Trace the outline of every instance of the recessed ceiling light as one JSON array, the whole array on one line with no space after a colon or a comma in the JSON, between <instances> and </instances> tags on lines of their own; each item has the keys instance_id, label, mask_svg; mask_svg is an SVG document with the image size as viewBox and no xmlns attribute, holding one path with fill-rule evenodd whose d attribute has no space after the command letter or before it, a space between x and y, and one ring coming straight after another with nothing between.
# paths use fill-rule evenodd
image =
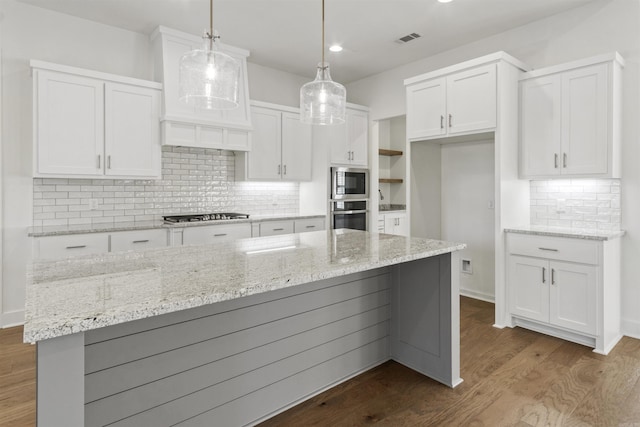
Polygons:
<instances>
[{"instance_id":1,"label":"recessed ceiling light","mask_svg":"<svg viewBox=\"0 0 640 427\"><path fill-rule=\"evenodd\" d=\"M452 1L453 0L438 0L438 2L443 3L448 3Z\"/></svg>"},{"instance_id":2,"label":"recessed ceiling light","mask_svg":"<svg viewBox=\"0 0 640 427\"><path fill-rule=\"evenodd\" d=\"M343 50L342 46L338 45L333 45L329 47L329 50L332 52L341 52Z\"/></svg>"}]
</instances>

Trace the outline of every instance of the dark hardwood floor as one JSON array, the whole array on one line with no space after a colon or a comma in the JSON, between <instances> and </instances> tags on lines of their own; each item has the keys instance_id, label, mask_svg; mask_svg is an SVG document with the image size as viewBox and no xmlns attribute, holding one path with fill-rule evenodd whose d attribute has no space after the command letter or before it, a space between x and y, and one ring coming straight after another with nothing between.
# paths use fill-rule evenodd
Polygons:
<instances>
[{"instance_id":1,"label":"dark hardwood floor","mask_svg":"<svg viewBox=\"0 0 640 427\"><path fill-rule=\"evenodd\" d=\"M261 427L279 426L357 426L375 424L382 426L518 426L609 426L640 427L640 340L624 338L608 356L596 355L589 348L518 328L501 330L493 328L493 304L462 297L461 304L461 369L464 382L453 390L393 362L388 362L305 402L263 423ZM35 426L35 347L22 343L22 327L0 330L0 427Z\"/></svg>"}]
</instances>

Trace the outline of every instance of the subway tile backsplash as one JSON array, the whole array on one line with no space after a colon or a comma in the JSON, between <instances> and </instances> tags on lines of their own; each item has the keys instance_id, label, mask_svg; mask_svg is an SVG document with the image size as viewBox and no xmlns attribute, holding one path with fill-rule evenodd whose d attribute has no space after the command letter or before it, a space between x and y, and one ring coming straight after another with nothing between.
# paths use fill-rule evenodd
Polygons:
<instances>
[{"instance_id":1,"label":"subway tile backsplash","mask_svg":"<svg viewBox=\"0 0 640 427\"><path fill-rule=\"evenodd\" d=\"M556 180L530 181L530 188L531 225L557 226L584 229L619 230L621 222L621 211L620 206L621 188L620 179L574 179L570 180Z\"/></svg>"},{"instance_id":2,"label":"subway tile backsplash","mask_svg":"<svg viewBox=\"0 0 640 427\"><path fill-rule=\"evenodd\" d=\"M163 146L162 151L162 180L80 179L35 178L33 189L34 226L87 224L152 220L159 220L163 215L212 212L240 212L252 215L296 215L299 211L299 184L291 182L235 182L234 153L230 151L194 148Z\"/></svg>"}]
</instances>

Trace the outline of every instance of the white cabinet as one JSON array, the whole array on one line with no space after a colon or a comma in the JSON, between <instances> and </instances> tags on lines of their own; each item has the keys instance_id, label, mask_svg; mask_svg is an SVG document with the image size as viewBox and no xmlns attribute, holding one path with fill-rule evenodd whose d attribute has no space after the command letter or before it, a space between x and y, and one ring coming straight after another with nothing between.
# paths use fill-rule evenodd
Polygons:
<instances>
[{"instance_id":1,"label":"white cabinet","mask_svg":"<svg viewBox=\"0 0 640 427\"><path fill-rule=\"evenodd\" d=\"M251 137L251 152L245 153L237 153L236 158L236 178L240 180L266 180L277 181L281 180L294 181L311 180L312 129L310 125L300 122L298 110L292 108L257 102L253 102L252 107L252 120L254 127Z\"/></svg>"},{"instance_id":2,"label":"white cabinet","mask_svg":"<svg viewBox=\"0 0 640 427\"><path fill-rule=\"evenodd\" d=\"M199 244L207 244L251 237L251 223L247 223L231 224L224 224L204 226L195 226L183 228L182 236L182 244L186 245Z\"/></svg>"},{"instance_id":3,"label":"white cabinet","mask_svg":"<svg viewBox=\"0 0 640 427\"><path fill-rule=\"evenodd\" d=\"M623 60L619 55L613 54L531 72L524 75L520 83L520 175L529 178L567 176L594 177L620 177L620 140L619 136L620 98L620 76Z\"/></svg>"},{"instance_id":4,"label":"white cabinet","mask_svg":"<svg viewBox=\"0 0 640 427\"><path fill-rule=\"evenodd\" d=\"M595 347L595 351L606 354L620 338L619 261L614 255L619 253L619 240L605 241L515 234L509 233L507 237L507 287L509 299L509 308L514 324Z\"/></svg>"},{"instance_id":5,"label":"white cabinet","mask_svg":"<svg viewBox=\"0 0 640 427\"><path fill-rule=\"evenodd\" d=\"M122 251L137 250L168 246L168 233L166 229L149 229L115 232L109 233L103 232L36 237L33 242L34 259L41 260L47 260L62 259L77 256Z\"/></svg>"},{"instance_id":6,"label":"white cabinet","mask_svg":"<svg viewBox=\"0 0 640 427\"><path fill-rule=\"evenodd\" d=\"M114 232L110 234L110 248L111 252L136 250L163 247L168 246L168 233L166 229L153 229L151 230L141 230Z\"/></svg>"},{"instance_id":7,"label":"white cabinet","mask_svg":"<svg viewBox=\"0 0 640 427\"><path fill-rule=\"evenodd\" d=\"M102 253L109 252L109 235L105 233L92 233L90 234L78 234L40 237L34 238L33 245L34 260L49 260L62 259L70 257Z\"/></svg>"},{"instance_id":8,"label":"white cabinet","mask_svg":"<svg viewBox=\"0 0 640 427\"><path fill-rule=\"evenodd\" d=\"M325 230L325 218L306 218L304 219L298 219L294 220L294 233L301 233L305 232Z\"/></svg>"},{"instance_id":9,"label":"white cabinet","mask_svg":"<svg viewBox=\"0 0 640 427\"><path fill-rule=\"evenodd\" d=\"M330 143L331 149L331 164L343 164L365 166L368 164L368 112L363 110L347 108L346 119L345 124L334 126Z\"/></svg>"},{"instance_id":10,"label":"white cabinet","mask_svg":"<svg viewBox=\"0 0 640 427\"><path fill-rule=\"evenodd\" d=\"M390 213L379 214L378 231L383 233L390 234L406 236L408 235L408 227L407 216L405 212L394 212Z\"/></svg>"},{"instance_id":11,"label":"white cabinet","mask_svg":"<svg viewBox=\"0 0 640 427\"><path fill-rule=\"evenodd\" d=\"M282 221L264 221L259 224L259 235L260 237L286 234L290 234L294 233L294 220L284 220Z\"/></svg>"},{"instance_id":12,"label":"white cabinet","mask_svg":"<svg viewBox=\"0 0 640 427\"><path fill-rule=\"evenodd\" d=\"M496 64L489 64L468 69L438 78L418 77L405 81L407 102L407 138L414 141L449 136L460 135L493 130L496 125L496 105L497 100L496 85Z\"/></svg>"},{"instance_id":13,"label":"white cabinet","mask_svg":"<svg viewBox=\"0 0 640 427\"><path fill-rule=\"evenodd\" d=\"M159 136L159 115L160 85L154 82L148 82L36 61L31 61L34 72L34 176L43 177L106 178L116 177L139 178L159 178L161 174L161 152Z\"/></svg>"},{"instance_id":14,"label":"white cabinet","mask_svg":"<svg viewBox=\"0 0 640 427\"><path fill-rule=\"evenodd\" d=\"M246 57L250 55L248 51L221 44L219 49L237 60L240 64L238 107L230 110L200 109L185 103L179 99L179 61L183 54L195 48L201 49L203 45L203 38L160 26L156 29L151 37L154 48L154 70L155 78L164 83L162 125L162 144L171 145L246 151L250 149L249 134L251 127Z\"/></svg>"}]
</instances>

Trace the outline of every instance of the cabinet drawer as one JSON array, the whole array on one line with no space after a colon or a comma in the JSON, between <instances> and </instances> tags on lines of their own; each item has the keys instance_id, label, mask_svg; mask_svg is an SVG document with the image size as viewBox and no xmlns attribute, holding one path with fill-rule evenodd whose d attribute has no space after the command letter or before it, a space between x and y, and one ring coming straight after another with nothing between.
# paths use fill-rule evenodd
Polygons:
<instances>
[{"instance_id":1,"label":"cabinet drawer","mask_svg":"<svg viewBox=\"0 0 640 427\"><path fill-rule=\"evenodd\" d=\"M96 233L94 234L81 234L58 236L39 237L34 240L35 250L35 254L34 258L40 260L48 260L61 259L69 257L108 252L108 234Z\"/></svg>"},{"instance_id":2,"label":"cabinet drawer","mask_svg":"<svg viewBox=\"0 0 640 427\"><path fill-rule=\"evenodd\" d=\"M515 254L557 260L574 262L595 265L599 264L599 242L581 239L515 234L509 233L507 237L507 249L510 254Z\"/></svg>"},{"instance_id":3,"label":"cabinet drawer","mask_svg":"<svg viewBox=\"0 0 640 427\"><path fill-rule=\"evenodd\" d=\"M206 244L243 238L251 237L251 223L242 223L240 224L224 224L212 226L194 226L183 229L183 245L198 244Z\"/></svg>"},{"instance_id":4,"label":"cabinet drawer","mask_svg":"<svg viewBox=\"0 0 640 427\"><path fill-rule=\"evenodd\" d=\"M324 218L311 218L309 219L302 219L294 221L294 232L298 233L323 230L325 229L325 222Z\"/></svg>"},{"instance_id":5,"label":"cabinet drawer","mask_svg":"<svg viewBox=\"0 0 640 427\"><path fill-rule=\"evenodd\" d=\"M167 246L168 238L168 232L164 229L159 229L155 230L144 230L128 231L113 233L111 235L111 252L120 251L137 250L142 249Z\"/></svg>"},{"instance_id":6,"label":"cabinet drawer","mask_svg":"<svg viewBox=\"0 0 640 427\"><path fill-rule=\"evenodd\" d=\"M268 236L286 234L292 234L294 231L294 223L291 219L290 221L269 221L260 223L260 236Z\"/></svg>"}]
</instances>

